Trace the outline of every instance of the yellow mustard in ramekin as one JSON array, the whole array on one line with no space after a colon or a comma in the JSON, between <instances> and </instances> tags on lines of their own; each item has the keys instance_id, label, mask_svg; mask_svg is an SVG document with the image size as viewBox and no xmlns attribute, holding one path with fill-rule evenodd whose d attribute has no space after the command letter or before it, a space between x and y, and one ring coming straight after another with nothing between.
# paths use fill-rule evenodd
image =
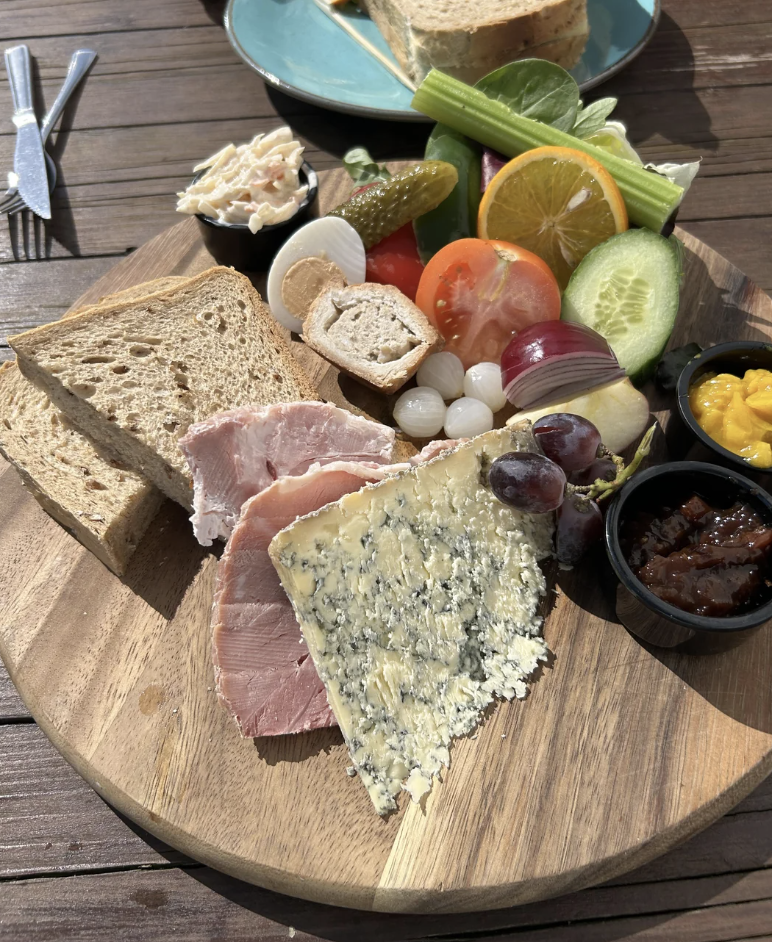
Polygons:
<instances>
[{"instance_id":1,"label":"yellow mustard in ramekin","mask_svg":"<svg viewBox=\"0 0 772 942\"><path fill-rule=\"evenodd\" d=\"M763 468L772 466L772 372L764 369L750 369L742 378L728 373L705 373L690 387L689 406L700 428L722 447L744 458L754 467Z\"/></svg>"}]
</instances>

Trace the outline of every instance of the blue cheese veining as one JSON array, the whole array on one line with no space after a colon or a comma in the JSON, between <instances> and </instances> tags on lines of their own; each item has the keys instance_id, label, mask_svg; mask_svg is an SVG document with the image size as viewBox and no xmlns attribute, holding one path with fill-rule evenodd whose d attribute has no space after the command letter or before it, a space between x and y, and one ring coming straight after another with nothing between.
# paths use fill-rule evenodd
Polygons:
<instances>
[{"instance_id":1,"label":"blue cheese veining","mask_svg":"<svg viewBox=\"0 0 772 942\"><path fill-rule=\"evenodd\" d=\"M355 766L379 814L396 808L395 797L403 787L416 801L431 788L433 779L449 761L449 742L473 730L486 706L496 697L524 697L527 679L547 653L537 609L547 586L538 562L551 552L553 515L523 515L499 503L487 486L486 468L495 457L512 450L538 450L529 426L492 431L408 472L349 495L279 532L270 545L270 554L293 606Z\"/></svg>"}]
</instances>

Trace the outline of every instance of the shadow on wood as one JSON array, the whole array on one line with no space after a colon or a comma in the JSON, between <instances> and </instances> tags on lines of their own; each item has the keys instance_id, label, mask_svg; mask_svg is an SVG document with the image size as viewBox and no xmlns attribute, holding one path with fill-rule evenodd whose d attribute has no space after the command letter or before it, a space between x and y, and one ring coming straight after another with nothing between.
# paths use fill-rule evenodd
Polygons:
<instances>
[{"instance_id":1,"label":"shadow on wood","mask_svg":"<svg viewBox=\"0 0 772 942\"><path fill-rule=\"evenodd\" d=\"M364 146L378 161L417 159L423 158L427 138L433 123L398 122L358 117L353 122L350 115L330 110L293 98L274 88L266 85L266 90L271 103L278 113L306 143L310 143L314 148L342 157L351 147Z\"/></svg>"},{"instance_id":2,"label":"shadow on wood","mask_svg":"<svg viewBox=\"0 0 772 942\"><path fill-rule=\"evenodd\" d=\"M66 182L62 167L62 157L73 126L75 114L87 81L81 81L70 97L62 113L57 131L51 133L56 135L53 144L48 143L47 150L57 168L57 184L51 195L52 219L45 222L45 251L43 257L50 258L53 240L58 241L72 256L80 256L80 252L74 218L67 194ZM43 115L42 87L37 60L33 58L33 81L36 89L37 115Z\"/></svg>"},{"instance_id":3,"label":"shadow on wood","mask_svg":"<svg viewBox=\"0 0 772 942\"><path fill-rule=\"evenodd\" d=\"M179 505L167 500L150 526L133 556L122 582L131 590L166 619L171 620L191 583L199 570L209 551L195 541L186 513Z\"/></svg>"},{"instance_id":4,"label":"shadow on wood","mask_svg":"<svg viewBox=\"0 0 772 942\"><path fill-rule=\"evenodd\" d=\"M295 735L253 738L254 745L261 760L272 766L285 762L296 763L322 753L329 753L330 749L343 743L343 738L340 731L336 726L328 729L320 729L300 735Z\"/></svg>"},{"instance_id":5,"label":"shadow on wood","mask_svg":"<svg viewBox=\"0 0 772 942\"><path fill-rule=\"evenodd\" d=\"M657 32L649 46L624 72L604 88L604 94L620 95L619 106L613 117L624 122L629 127L634 146L657 134L674 143L692 144L714 152L720 143L711 129L711 117L694 89L694 54L687 36L667 13L663 12ZM650 75L661 73L662 45L666 45L668 53L664 60L670 64L677 63L673 88L666 107L640 108L640 96L625 93L627 89L651 86ZM678 119L674 121L674 112L677 108Z\"/></svg>"},{"instance_id":6,"label":"shadow on wood","mask_svg":"<svg viewBox=\"0 0 772 942\"><path fill-rule=\"evenodd\" d=\"M223 22L225 9L227 0L199 0L207 15L214 24L222 26Z\"/></svg>"}]
</instances>

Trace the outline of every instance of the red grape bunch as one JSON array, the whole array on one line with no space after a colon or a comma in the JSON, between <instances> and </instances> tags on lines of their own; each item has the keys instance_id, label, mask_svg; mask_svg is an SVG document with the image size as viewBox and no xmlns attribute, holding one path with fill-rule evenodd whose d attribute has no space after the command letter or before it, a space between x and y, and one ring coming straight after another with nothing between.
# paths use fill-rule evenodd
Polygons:
<instances>
[{"instance_id":1,"label":"red grape bunch","mask_svg":"<svg viewBox=\"0 0 772 942\"><path fill-rule=\"evenodd\" d=\"M597 501L615 491L635 471L648 450L654 428L649 430L630 465L626 469L621 458L612 454L603 446L600 433L592 422L576 414L556 413L539 418L533 425L533 432L543 452L512 452L501 456L492 463L488 481L495 496L504 503L525 513L543 513L557 511L556 542L556 557L562 564L574 566L590 548L601 539L603 532L603 515Z\"/></svg>"}]
</instances>

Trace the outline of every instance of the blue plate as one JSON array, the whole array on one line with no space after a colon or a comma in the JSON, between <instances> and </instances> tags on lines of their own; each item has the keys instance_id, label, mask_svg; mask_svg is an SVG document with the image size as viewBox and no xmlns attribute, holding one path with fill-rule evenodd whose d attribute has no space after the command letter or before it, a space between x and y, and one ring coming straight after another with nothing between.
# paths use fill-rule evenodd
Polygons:
<instances>
[{"instance_id":1,"label":"blue plate","mask_svg":"<svg viewBox=\"0 0 772 942\"><path fill-rule=\"evenodd\" d=\"M225 18L226 33L237 53L271 85L290 95L337 111L395 120L429 120L410 108L412 93L310 0L229 0ZM660 0L588 0L590 38L581 60L572 73L584 91L604 81L628 64L645 46L655 31L660 11ZM345 15L367 39L394 61L387 45L373 22L352 7Z\"/></svg>"}]
</instances>

